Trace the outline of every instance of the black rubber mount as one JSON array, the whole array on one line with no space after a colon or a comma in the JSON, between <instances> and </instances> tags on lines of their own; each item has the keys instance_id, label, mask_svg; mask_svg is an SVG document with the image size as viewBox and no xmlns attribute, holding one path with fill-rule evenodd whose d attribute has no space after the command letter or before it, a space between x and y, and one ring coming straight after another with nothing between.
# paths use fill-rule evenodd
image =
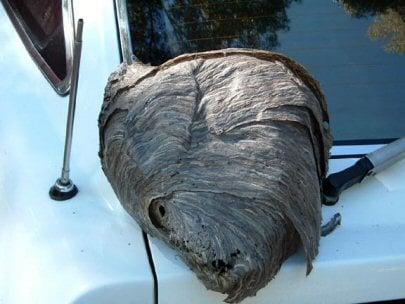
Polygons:
<instances>
[{"instance_id":1,"label":"black rubber mount","mask_svg":"<svg viewBox=\"0 0 405 304\"><path fill-rule=\"evenodd\" d=\"M51 187L49 191L49 196L54 200L60 201L64 201L69 199L75 196L78 192L78 189L74 184L70 191L60 191L55 185Z\"/></svg>"},{"instance_id":2,"label":"black rubber mount","mask_svg":"<svg viewBox=\"0 0 405 304\"><path fill-rule=\"evenodd\" d=\"M340 193L355 184L361 182L364 178L374 167L370 160L366 157L363 157L353 165L339 172L330 175L325 180L323 184L323 205L332 205L336 204L339 198Z\"/></svg>"}]
</instances>

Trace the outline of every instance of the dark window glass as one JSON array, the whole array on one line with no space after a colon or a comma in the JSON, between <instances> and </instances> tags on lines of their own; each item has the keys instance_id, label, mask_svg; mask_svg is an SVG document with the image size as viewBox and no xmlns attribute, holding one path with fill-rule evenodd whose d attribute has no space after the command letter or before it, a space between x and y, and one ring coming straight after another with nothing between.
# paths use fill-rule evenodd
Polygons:
<instances>
[{"instance_id":1,"label":"dark window glass","mask_svg":"<svg viewBox=\"0 0 405 304\"><path fill-rule=\"evenodd\" d=\"M3 0L3 3L9 15L29 52L53 86L61 93L67 90L66 80L68 72L66 51L67 53L63 21L61 0Z\"/></svg>"},{"instance_id":2,"label":"dark window glass","mask_svg":"<svg viewBox=\"0 0 405 304\"><path fill-rule=\"evenodd\" d=\"M250 1L238 0L128 0L128 11L133 51L141 61L156 65L182 53L234 47L256 48L284 53L304 65L321 83L329 102L333 132L336 140L378 139L393 138L405 136L405 8L403 0L391 1L385 0L342 0L338 1L312 0L254 0Z\"/></svg>"}]
</instances>

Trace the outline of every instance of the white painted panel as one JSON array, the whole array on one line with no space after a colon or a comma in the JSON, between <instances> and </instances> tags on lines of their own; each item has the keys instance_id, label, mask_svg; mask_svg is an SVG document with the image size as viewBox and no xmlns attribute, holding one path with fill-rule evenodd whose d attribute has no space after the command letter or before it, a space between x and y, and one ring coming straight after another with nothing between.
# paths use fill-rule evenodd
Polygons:
<instances>
[{"instance_id":1,"label":"white painted panel","mask_svg":"<svg viewBox=\"0 0 405 304\"><path fill-rule=\"evenodd\" d=\"M61 170L68 98L57 96L28 54L0 4L0 202L0 304L36 303L45 304L64 303L87 304L98 303L153 303L153 281L140 228L136 224L122 208L102 172L98 156L98 137L97 118L102 102L105 84L109 75L119 65L119 57L115 24L113 1L74 1L75 17L84 19L83 47L73 141L71 175L79 190L79 194L70 201L56 202L49 199L48 192Z\"/></svg>"}]
</instances>

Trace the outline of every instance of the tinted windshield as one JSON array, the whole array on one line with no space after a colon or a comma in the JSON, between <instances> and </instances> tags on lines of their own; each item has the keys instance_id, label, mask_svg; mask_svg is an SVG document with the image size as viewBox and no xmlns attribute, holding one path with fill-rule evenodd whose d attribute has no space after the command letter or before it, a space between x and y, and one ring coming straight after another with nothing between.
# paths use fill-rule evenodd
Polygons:
<instances>
[{"instance_id":1,"label":"tinted windshield","mask_svg":"<svg viewBox=\"0 0 405 304\"><path fill-rule=\"evenodd\" d=\"M405 6L403 0L391 1L376 0L370 1L343 0L339 1L323 0L260 0L256 1L198 0L128 0L128 11L133 49L136 56L144 62L156 65L182 53L192 52L232 47L242 47L264 49L283 53L293 58L305 66L320 82L328 99L331 116L331 125L336 140L377 139L405 137Z\"/></svg>"}]
</instances>

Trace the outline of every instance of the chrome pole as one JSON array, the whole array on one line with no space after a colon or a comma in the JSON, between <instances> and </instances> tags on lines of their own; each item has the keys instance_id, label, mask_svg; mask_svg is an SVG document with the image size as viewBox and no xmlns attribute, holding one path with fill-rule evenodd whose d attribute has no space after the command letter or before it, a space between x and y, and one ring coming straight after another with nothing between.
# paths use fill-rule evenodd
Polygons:
<instances>
[{"instance_id":1,"label":"chrome pole","mask_svg":"<svg viewBox=\"0 0 405 304\"><path fill-rule=\"evenodd\" d=\"M115 1L117 16L118 26L120 43L123 62L130 65L133 61L132 45L131 40L129 26L128 14L127 9L127 1L123 0L117 0Z\"/></svg>"},{"instance_id":2,"label":"chrome pole","mask_svg":"<svg viewBox=\"0 0 405 304\"><path fill-rule=\"evenodd\" d=\"M71 84L69 98L68 114L67 119L64 153L63 165L60 178L57 179L54 185L50 188L49 194L52 199L61 201L69 199L77 195L78 189L71 180L69 175L70 171L70 160L72 141L74 121L76 102L77 89L78 85L79 73L81 54L82 42L83 20L79 19L78 21L74 43L73 56L73 62L71 78Z\"/></svg>"}]
</instances>

